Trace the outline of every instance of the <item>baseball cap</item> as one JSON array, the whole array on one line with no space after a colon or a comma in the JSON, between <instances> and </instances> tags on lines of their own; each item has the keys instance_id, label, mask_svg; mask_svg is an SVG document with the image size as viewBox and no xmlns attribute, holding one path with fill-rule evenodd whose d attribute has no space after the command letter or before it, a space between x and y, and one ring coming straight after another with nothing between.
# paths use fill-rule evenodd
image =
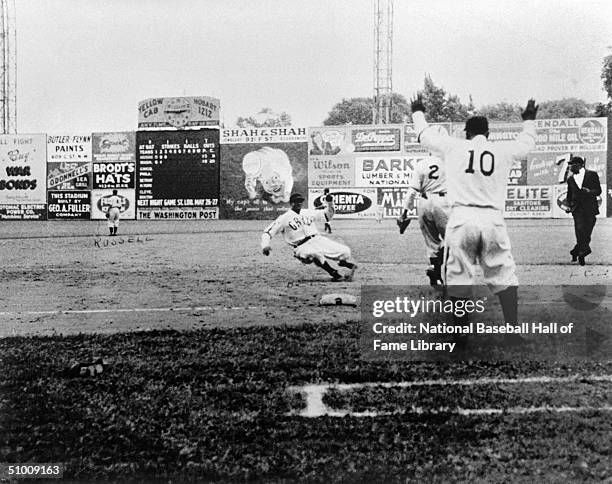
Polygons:
<instances>
[{"instance_id":1,"label":"baseball cap","mask_svg":"<svg viewBox=\"0 0 612 484\"><path fill-rule=\"evenodd\" d=\"M485 134L488 130L488 121L486 117L482 116L475 116L468 119L465 126L464 130L472 133L479 134Z\"/></svg>"},{"instance_id":2,"label":"baseball cap","mask_svg":"<svg viewBox=\"0 0 612 484\"><path fill-rule=\"evenodd\" d=\"M573 164L577 163L584 164L585 162L586 161L582 158L583 157L575 156L570 159L569 164Z\"/></svg>"},{"instance_id":3,"label":"baseball cap","mask_svg":"<svg viewBox=\"0 0 612 484\"><path fill-rule=\"evenodd\" d=\"M299 202L306 200L305 199L302 195L298 193L295 193L291 195L289 201L291 204Z\"/></svg>"}]
</instances>

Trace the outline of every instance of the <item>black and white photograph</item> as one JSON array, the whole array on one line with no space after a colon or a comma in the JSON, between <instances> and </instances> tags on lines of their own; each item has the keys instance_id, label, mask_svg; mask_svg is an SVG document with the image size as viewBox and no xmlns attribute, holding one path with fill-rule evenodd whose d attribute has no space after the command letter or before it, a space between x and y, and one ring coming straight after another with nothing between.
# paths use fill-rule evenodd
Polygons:
<instances>
[{"instance_id":1,"label":"black and white photograph","mask_svg":"<svg viewBox=\"0 0 612 484\"><path fill-rule=\"evenodd\" d=\"M0 483L34 482L163 484L344 482L349 483L612 483L612 2L605 0L256 0L0 0L0 246Z\"/></svg>"}]
</instances>

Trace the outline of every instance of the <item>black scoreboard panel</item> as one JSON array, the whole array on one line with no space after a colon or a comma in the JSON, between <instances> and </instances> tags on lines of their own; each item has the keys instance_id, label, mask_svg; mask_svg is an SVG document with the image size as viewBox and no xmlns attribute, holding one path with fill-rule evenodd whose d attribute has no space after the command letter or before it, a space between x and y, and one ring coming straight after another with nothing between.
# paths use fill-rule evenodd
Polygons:
<instances>
[{"instance_id":1,"label":"black scoreboard panel","mask_svg":"<svg viewBox=\"0 0 612 484\"><path fill-rule=\"evenodd\" d=\"M219 196L219 131L215 129L204 129L200 130L170 131L137 131L137 179L136 194L138 209L152 208L217 207Z\"/></svg>"}]
</instances>

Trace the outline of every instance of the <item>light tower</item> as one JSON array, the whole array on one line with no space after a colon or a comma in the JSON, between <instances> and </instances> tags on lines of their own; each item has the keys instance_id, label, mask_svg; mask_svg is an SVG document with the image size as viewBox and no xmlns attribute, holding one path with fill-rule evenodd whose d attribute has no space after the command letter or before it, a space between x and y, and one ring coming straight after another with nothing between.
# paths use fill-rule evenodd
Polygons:
<instances>
[{"instance_id":1,"label":"light tower","mask_svg":"<svg viewBox=\"0 0 612 484\"><path fill-rule=\"evenodd\" d=\"M0 132L5 134L17 132L16 120L16 35L15 4L14 0L0 0L1 9L0 32L0 41L2 49L2 61L0 67L0 99L1 105L0 128Z\"/></svg>"},{"instance_id":2,"label":"light tower","mask_svg":"<svg viewBox=\"0 0 612 484\"><path fill-rule=\"evenodd\" d=\"M392 83L392 50L393 28L393 0L374 0L375 4L374 35L374 103L373 124L388 124L390 121L391 105Z\"/></svg>"}]
</instances>

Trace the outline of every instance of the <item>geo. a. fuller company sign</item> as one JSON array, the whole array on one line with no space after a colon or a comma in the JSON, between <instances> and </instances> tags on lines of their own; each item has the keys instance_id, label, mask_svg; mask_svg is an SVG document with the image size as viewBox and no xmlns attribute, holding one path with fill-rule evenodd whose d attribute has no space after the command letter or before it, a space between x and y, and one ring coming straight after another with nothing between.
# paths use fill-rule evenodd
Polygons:
<instances>
[{"instance_id":1,"label":"geo. a. fuller company sign","mask_svg":"<svg viewBox=\"0 0 612 484\"><path fill-rule=\"evenodd\" d=\"M150 98L139 102L138 109L138 128L149 128L172 127L176 128L191 127L214 126L219 125L220 107L220 100L216 98L200 96L201 97L194 97Z\"/></svg>"}]
</instances>

